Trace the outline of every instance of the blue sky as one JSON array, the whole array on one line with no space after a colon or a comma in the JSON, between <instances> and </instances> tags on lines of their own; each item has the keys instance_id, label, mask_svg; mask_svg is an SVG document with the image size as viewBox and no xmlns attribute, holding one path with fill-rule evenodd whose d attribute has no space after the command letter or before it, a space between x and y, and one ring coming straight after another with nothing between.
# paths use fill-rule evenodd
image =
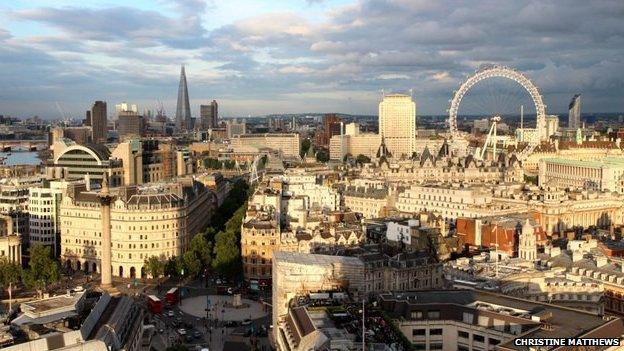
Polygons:
<instances>
[{"instance_id":1,"label":"blue sky","mask_svg":"<svg viewBox=\"0 0 624 351\"><path fill-rule=\"evenodd\" d=\"M161 99L170 115L174 110L180 65L185 63L193 112L197 112L200 103L217 98L224 116L262 115L271 113L328 112L375 114L380 91L405 91L413 88L419 114L444 114L448 100L463 78L484 63L498 63L518 68L529 76L541 90L551 113L563 112L572 94L582 93L584 111L605 112L624 111L624 1L472 1L467 7L464 1L387 0L215 1L201 0L107 1L31 0L0 3L0 98L0 115L57 117L56 102L76 116L81 116L93 100L106 100L111 105L124 101L138 103L140 107L153 109Z\"/></svg>"}]
</instances>

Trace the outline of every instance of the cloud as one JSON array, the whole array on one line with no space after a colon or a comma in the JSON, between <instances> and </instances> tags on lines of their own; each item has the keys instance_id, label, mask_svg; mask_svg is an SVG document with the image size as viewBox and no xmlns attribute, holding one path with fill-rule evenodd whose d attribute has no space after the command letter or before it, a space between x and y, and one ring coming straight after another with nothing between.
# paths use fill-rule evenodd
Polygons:
<instances>
[{"instance_id":1,"label":"cloud","mask_svg":"<svg viewBox=\"0 0 624 351\"><path fill-rule=\"evenodd\" d=\"M0 96L15 96L14 91L30 92L43 99L73 99L73 104L87 106L90 100L123 96L125 100L150 101L160 98L174 105L180 63L186 63L190 94L193 99L224 99L223 111L230 115L307 111L331 107L338 112L374 114L379 89L403 91L413 88L421 114L444 114L448 100L461 81L483 63L499 63L517 68L534 80L544 95L550 113L563 112L572 93L583 92L585 111L623 111L624 54L624 2L572 0L563 4L555 0L537 1L523 0L506 2L484 0L467 3L449 0L358 0L346 5L333 6L331 2L309 1L298 9L274 5L275 11L265 11L215 27L207 25L218 2L195 0L161 0L164 9L145 10L128 6L72 7L48 7L24 9L9 13L13 22L33 23L53 29L47 34L16 37L9 23L6 31L0 28L0 68L22 73L0 78ZM0 98L0 110L28 113L28 105L11 104L9 100ZM75 96L57 93L80 86Z\"/></svg>"},{"instance_id":2,"label":"cloud","mask_svg":"<svg viewBox=\"0 0 624 351\"><path fill-rule=\"evenodd\" d=\"M175 18L165 16L156 11L148 11L127 7L117 7L96 9L90 8L67 7L63 8L41 8L21 10L14 12L14 18L42 23L62 30L65 34L74 39L104 42L118 41L131 42L134 46L147 47L161 45L189 48L196 47L202 44L205 31L202 27L198 16L182 16Z\"/></svg>"}]
</instances>

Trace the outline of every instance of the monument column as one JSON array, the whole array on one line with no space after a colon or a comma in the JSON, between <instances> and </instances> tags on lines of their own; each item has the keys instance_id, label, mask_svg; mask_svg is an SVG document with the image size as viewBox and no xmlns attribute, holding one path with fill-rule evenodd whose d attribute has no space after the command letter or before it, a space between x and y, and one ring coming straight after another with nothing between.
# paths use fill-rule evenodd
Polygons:
<instances>
[{"instance_id":1,"label":"monument column","mask_svg":"<svg viewBox=\"0 0 624 351\"><path fill-rule=\"evenodd\" d=\"M105 174L102 184L102 188L98 196L100 200L102 225L102 244L101 267L101 286L104 288L108 288L112 286L112 270L111 263L112 259L111 246L112 245L111 232L110 205L112 198L109 192L107 175Z\"/></svg>"}]
</instances>

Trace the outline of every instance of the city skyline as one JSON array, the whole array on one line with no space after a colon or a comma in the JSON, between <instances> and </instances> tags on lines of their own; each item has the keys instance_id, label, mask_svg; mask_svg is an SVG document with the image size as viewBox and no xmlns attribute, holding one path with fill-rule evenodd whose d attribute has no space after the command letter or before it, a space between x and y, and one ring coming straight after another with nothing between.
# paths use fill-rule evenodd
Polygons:
<instances>
[{"instance_id":1,"label":"city skyline","mask_svg":"<svg viewBox=\"0 0 624 351\"><path fill-rule=\"evenodd\" d=\"M93 101L102 100L114 104L127 100L154 111L161 99L170 118L174 117L180 64L186 65L192 116L199 116L199 105L218 100L224 117L281 113L328 112L375 115L381 89L403 92L413 88L420 115L444 114L453 92L464 78L483 63L499 63L522 70L540 88L550 113L565 114L571 97L577 93L583 94L583 112L623 112L624 64L620 58L624 41L624 29L619 20L624 10L624 4L615 1L587 4L582 2L562 4L528 1L503 4L481 1L467 8L455 2L359 1L294 1L282 3L244 1L221 3L197 0L156 2L138 1L129 6L119 1L76 6L69 2L36 1L1 5L3 24L0 28L0 69L9 73L0 77L0 114L24 117L39 115L45 118L59 118L56 101L74 117L82 117Z\"/></svg>"}]
</instances>

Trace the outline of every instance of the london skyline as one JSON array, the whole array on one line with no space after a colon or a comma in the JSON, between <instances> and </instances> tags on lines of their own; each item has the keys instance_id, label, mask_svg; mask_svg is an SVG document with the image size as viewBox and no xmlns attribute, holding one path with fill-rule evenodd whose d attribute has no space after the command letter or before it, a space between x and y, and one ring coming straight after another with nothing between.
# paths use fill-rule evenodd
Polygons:
<instances>
[{"instance_id":1,"label":"london skyline","mask_svg":"<svg viewBox=\"0 0 624 351\"><path fill-rule=\"evenodd\" d=\"M123 2L115 0L73 6L71 1L32 1L0 5L2 24L0 28L0 69L7 74L0 75L0 113L22 117L37 115L47 118L60 118L54 103L59 102L68 113L80 118L93 100L104 100L112 104L127 101L139 104L140 108L156 109L158 99L162 101L170 118L174 116L180 65L185 65L193 117L199 115L199 104L219 99L223 116L260 115L274 113L332 112L375 115L381 89L403 92L413 88L418 115L444 114L453 92L465 77L484 63L504 64L524 72L540 89L550 113L564 113L573 94L583 94L584 112L624 112L624 63L621 59L624 41L624 3L615 1L565 3L524 1L502 3L481 1L466 7L454 2L398 1L291 1L281 4L259 1L214 2L197 0L137 1L128 6Z\"/></svg>"}]
</instances>

